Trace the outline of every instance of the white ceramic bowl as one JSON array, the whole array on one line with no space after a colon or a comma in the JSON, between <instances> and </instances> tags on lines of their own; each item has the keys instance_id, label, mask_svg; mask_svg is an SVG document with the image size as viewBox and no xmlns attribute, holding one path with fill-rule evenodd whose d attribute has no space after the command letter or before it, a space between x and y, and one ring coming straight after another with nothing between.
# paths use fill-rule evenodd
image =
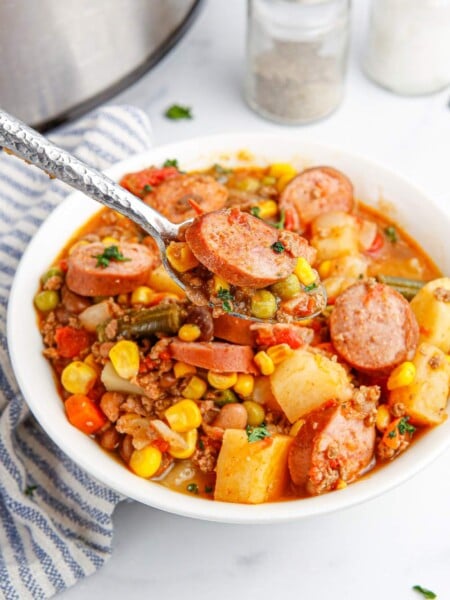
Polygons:
<instances>
[{"instance_id":1,"label":"white ceramic bowl","mask_svg":"<svg viewBox=\"0 0 450 600\"><path fill-rule=\"evenodd\" d=\"M100 205L75 192L49 216L27 248L16 274L8 309L8 342L14 368L20 386L32 412L51 438L76 462L101 482L137 501L177 514L214 521L241 523L263 523L278 522L318 515L345 508L372 498L407 480L437 457L450 444L450 420L418 439L411 448L392 463L344 489L318 497L252 506L210 501L172 491L160 485L135 476L116 460L105 452L91 439L70 425L66 418L62 402L57 393L49 364L42 356L42 342L37 326L32 299L37 289L39 276L51 265L58 252L76 230L98 209ZM118 179L122 174L154 164L158 165L168 158L176 158L183 170L203 168L215 163L234 166L251 163L261 165L273 162L290 162L299 168L315 165L329 165L341 170L350 177L355 187L357 197L366 203L381 208L417 239L445 274L450 272L449 219L425 194L393 171L366 159L341 150L303 140L297 135L237 134L201 138L160 147L122 162L109 170L107 174Z\"/></svg>"}]
</instances>

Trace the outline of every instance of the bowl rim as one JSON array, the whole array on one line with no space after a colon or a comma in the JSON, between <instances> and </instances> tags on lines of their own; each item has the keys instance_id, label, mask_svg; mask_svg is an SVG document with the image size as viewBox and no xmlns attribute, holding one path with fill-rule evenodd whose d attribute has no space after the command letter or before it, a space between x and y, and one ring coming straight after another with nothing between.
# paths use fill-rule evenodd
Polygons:
<instances>
[{"instance_id":1,"label":"bowl rim","mask_svg":"<svg viewBox=\"0 0 450 600\"><path fill-rule=\"evenodd\" d=\"M36 254L47 239L47 231L54 229L61 220L78 213L81 203L90 215L100 208L98 204L86 198L79 192L72 192L46 218L29 243L19 263L9 297L7 313L7 341L13 369L20 388L31 411L49 437L77 464L100 482L128 497L153 507L179 515L218 522L250 524L283 522L302 519L342 510L374 498L405 482L431 463L450 446L450 422L441 425L416 441L413 447L390 464L374 471L343 490L325 495L256 505L226 503L189 496L137 477L100 448L97 443L71 426L65 417L61 401L52 378L51 384L61 406L61 414L49 421L46 412L35 391L35 386L21 358L25 349L25 340L15 334L22 321L20 308L24 301L24 291L32 285L26 281L27 274L37 272L34 266ZM236 151L253 145L257 152L260 145L286 144L309 149L310 153L336 154L367 168L387 175L431 207L436 217L449 224L450 218L440 206L428 197L427 193L390 167L351 151L287 133L240 132L197 137L174 143L157 146L116 163L105 172L115 180L127 171L137 170L156 162L155 157L168 157L185 153L201 158L202 152L224 152L221 148L233 147ZM73 234L88 219L86 215L76 226L70 225ZM94 463L90 458L92 443L96 449ZM30 301L27 314L35 312ZM62 246L58 245L52 255L53 259ZM42 356L39 364L49 363Z\"/></svg>"}]
</instances>

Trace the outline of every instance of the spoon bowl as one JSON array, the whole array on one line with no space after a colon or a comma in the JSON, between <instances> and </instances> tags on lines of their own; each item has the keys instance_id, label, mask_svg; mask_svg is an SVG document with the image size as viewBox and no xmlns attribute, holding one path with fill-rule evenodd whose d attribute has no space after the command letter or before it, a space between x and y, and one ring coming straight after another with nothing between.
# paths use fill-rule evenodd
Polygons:
<instances>
[{"instance_id":1,"label":"spoon bowl","mask_svg":"<svg viewBox=\"0 0 450 600\"><path fill-rule=\"evenodd\" d=\"M0 146L42 170L50 176L62 181L100 203L125 216L137 224L154 239L158 247L164 267L172 278L183 290L191 302L200 305L212 305L203 292L188 285L172 267L167 257L166 251L170 242L179 240L193 222L203 218L203 214L196 219L189 219L178 224L174 224L150 206L133 195L106 175L84 163L68 152L58 147L33 129L4 111L0 110ZM315 291L321 298L316 302L317 308L314 313L294 319L298 321L311 318L321 313L326 305L326 292L322 285L318 285ZM232 311L232 316L249 320L262 321L251 316ZM257 226L272 229L253 216L247 214L246 218L254 221Z\"/></svg>"}]
</instances>

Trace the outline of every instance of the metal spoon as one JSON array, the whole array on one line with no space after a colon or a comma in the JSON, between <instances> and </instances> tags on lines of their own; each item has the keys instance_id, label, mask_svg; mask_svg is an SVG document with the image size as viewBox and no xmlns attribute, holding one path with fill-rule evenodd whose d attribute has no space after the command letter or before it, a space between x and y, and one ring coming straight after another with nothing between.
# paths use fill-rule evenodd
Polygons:
<instances>
[{"instance_id":1,"label":"metal spoon","mask_svg":"<svg viewBox=\"0 0 450 600\"><path fill-rule=\"evenodd\" d=\"M196 304L208 304L208 300L202 292L187 285L180 279L167 260L166 251L167 245L178 238L181 230L191 223L192 219L179 224L174 224L148 205L137 198L101 172L91 167L51 142L36 131L19 120L0 109L0 147L6 148L14 154L42 170L52 177L59 179L93 199L127 217L137 224L157 242L163 264L172 279L184 290L191 301ZM322 285L318 291L323 297L323 308L326 304L326 295ZM248 319L248 316L232 312L233 316ZM320 313L321 309L305 318L310 318ZM250 318L256 321L261 319Z\"/></svg>"}]
</instances>

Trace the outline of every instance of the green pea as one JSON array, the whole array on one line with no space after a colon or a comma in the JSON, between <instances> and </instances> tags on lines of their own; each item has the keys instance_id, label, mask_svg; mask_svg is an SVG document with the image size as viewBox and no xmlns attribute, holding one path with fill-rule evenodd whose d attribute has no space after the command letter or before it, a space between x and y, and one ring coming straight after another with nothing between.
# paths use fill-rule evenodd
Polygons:
<instances>
[{"instance_id":1,"label":"green pea","mask_svg":"<svg viewBox=\"0 0 450 600\"><path fill-rule=\"evenodd\" d=\"M252 193L256 192L259 188L260 186L260 182L258 179L251 177L247 177L237 182L236 183L236 187L240 190Z\"/></svg>"},{"instance_id":2,"label":"green pea","mask_svg":"<svg viewBox=\"0 0 450 600\"><path fill-rule=\"evenodd\" d=\"M275 296L271 292L267 290L258 290L253 294L251 301L251 312L252 316L262 319L269 319L273 318L276 312L277 308L277 304Z\"/></svg>"},{"instance_id":3,"label":"green pea","mask_svg":"<svg viewBox=\"0 0 450 600\"><path fill-rule=\"evenodd\" d=\"M34 298L34 302L37 309L42 312L48 312L56 308L59 302L59 295L56 291L52 290L43 290L45 291L38 292Z\"/></svg>"},{"instance_id":4,"label":"green pea","mask_svg":"<svg viewBox=\"0 0 450 600\"><path fill-rule=\"evenodd\" d=\"M265 416L265 410L261 405L254 401L250 400L243 401L243 405L247 412L248 425L255 427L260 425L264 422Z\"/></svg>"},{"instance_id":5,"label":"green pea","mask_svg":"<svg viewBox=\"0 0 450 600\"><path fill-rule=\"evenodd\" d=\"M221 391L215 398L215 402L218 406L222 406L226 404L235 403L239 402L239 400L235 393L230 389L228 389Z\"/></svg>"},{"instance_id":6,"label":"green pea","mask_svg":"<svg viewBox=\"0 0 450 600\"><path fill-rule=\"evenodd\" d=\"M62 270L58 267L56 266L52 266L47 272L42 275L41 280L42 284L45 284L50 278L55 277L61 277L61 279L64 275Z\"/></svg>"},{"instance_id":7,"label":"green pea","mask_svg":"<svg viewBox=\"0 0 450 600\"><path fill-rule=\"evenodd\" d=\"M300 281L295 274L290 274L287 278L276 283L271 286L271 291L285 301L294 297L300 293L301 289Z\"/></svg>"}]
</instances>

